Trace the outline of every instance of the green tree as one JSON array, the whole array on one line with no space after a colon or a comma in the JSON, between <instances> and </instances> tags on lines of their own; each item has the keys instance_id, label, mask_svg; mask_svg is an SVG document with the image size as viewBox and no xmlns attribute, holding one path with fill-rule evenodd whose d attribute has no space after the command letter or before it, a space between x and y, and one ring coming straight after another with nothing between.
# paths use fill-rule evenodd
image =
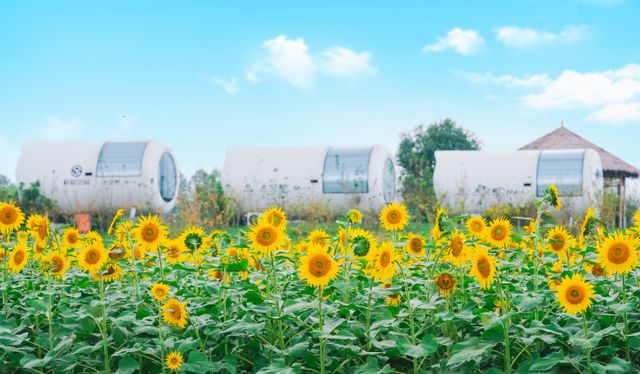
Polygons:
<instances>
[{"instance_id":1,"label":"green tree","mask_svg":"<svg viewBox=\"0 0 640 374\"><path fill-rule=\"evenodd\" d=\"M417 126L410 132L402 134L397 157L399 165L402 169L402 191L405 202L415 217L423 220L431 216L437 207L437 201L433 187L433 172L435 165L435 150L480 150L480 142L473 133L456 124L452 119L446 118L435 122L428 126L421 124Z\"/></svg>"}]
</instances>

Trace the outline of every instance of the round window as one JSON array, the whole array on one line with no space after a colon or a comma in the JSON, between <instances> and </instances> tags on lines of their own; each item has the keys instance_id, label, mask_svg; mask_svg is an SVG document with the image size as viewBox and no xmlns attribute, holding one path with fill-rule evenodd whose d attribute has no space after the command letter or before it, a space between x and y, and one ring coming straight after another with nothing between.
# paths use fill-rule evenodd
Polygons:
<instances>
[{"instance_id":1,"label":"round window","mask_svg":"<svg viewBox=\"0 0 640 374\"><path fill-rule=\"evenodd\" d=\"M177 185L177 172L175 163L173 157L168 153L164 153L160 159L159 168L159 184L160 194L165 202L169 202L175 197Z\"/></svg>"}]
</instances>

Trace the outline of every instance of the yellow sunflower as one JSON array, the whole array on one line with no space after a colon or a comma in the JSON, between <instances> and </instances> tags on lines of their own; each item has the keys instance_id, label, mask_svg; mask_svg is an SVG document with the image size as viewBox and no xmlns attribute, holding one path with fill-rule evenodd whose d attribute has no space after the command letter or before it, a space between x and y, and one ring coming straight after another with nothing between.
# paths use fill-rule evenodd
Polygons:
<instances>
[{"instance_id":1,"label":"yellow sunflower","mask_svg":"<svg viewBox=\"0 0 640 374\"><path fill-rule=\"evenodd\" d=\"M29 233L26 231L21 230L16 233L16 238L19 243L21 243L26 244L28 240L29 236Z\"/></svg>"},{"instance_id":2,"label":"yellow sunflower","mask_svg":"<svg viewBox=\"0 0 640 374\"><path fill-rule=\"evenodd\" d=\"M34 214L29 217L27 221L27 226L30 231L31 235L34 239L36 241L42 242L48 240L50 230L48 218L38 214Z\"/></svg>"},{"instance_id":3,"label":"yellow sunflower","mask_svg":"<svg viewBox=\"0 0 640 374\"><path fill-rule=\"evenodd\" d=\"M171 370L175 371L179 370L182 365L183 359L183 357L181 353L176 351L172 351L166 356L165 361L166 366Z\"/></svg>"},{"instance_id":4,"label":"yellow sunflower","mask_svg":"<svg viewBox=\"0 0 640 374\"><path fill-rule=\"evenodd\" d=\"M47 254L41 261L41 266L44 272L47 273L52 277L58 279L62 279L69 268L69 263L64 252L60 251L52 251Z\"/></svg>"},{"instance_id":5,"label":"yellow sunflower","mask_svg":"<svg viewBox=\"0 0 640 374\"><path fill-rule=\"evenodd\" d=\"M284 245L286 241L286 237L285 233L266 221L264 221L250 227L250 231L246 234L247 238L251 243L251 247L259 251L273 251L278 249Z\"/></svg>"},{"instance_id":6,"label":"yellow sunflower","mask_svg":"<svg viewBox=\"0 0 640 374\"><path fill-rule=\"evenodd\" d=\"M426 239L421 235L410 233L409 234L406 239L406 243L404 247L405 251L410 254L416 256L424 256L426 252L426 248L425 247L426 243Z\"/></svg>"},{"instance_id":7,"label":"yellow sunflower","mask_svg":"<svg viewBox=\"0 0 640 374\"><path fill-rule=\"evenodd\" d=\"M568 233L564 227L560 226L555 226L548 232L547 237L548 244L547 249L551 252L555 253L559 256L567 260L567 252L571 247L575 245L575 239Z\"/></svg>"},{"instance_id":8,"label":"yellow sunflower","mask_svg":"<svg viewBox=\"0 0 640 374\"><path fill-rule=\"evenodd\" d=\"M377 247L377 241L371 232L360 228L357 228L350 231L349 234L350 249L353 253L356 258L365 258L376 251Z\"/></svg>"},{"instance_id":9,"label":"yellow sunflower","mask_svg":"<svg viewBox=\"0 0 640 374\"><path fill-rule=\"evenodd\" d=\"M484 218L478 216L474 216L469 218L466 222L466 226L469 233L472 237L480 239L484 238L485 232L486 232L487 224Z\"/></svg>"},{"instance_id":10,"label":"yellow sunflower","mask_svg":"<svg viewBox=\"0 0 640 374\"><path fill-rule=\"evenodd\" d=\"M188 315L185 306L187 302L181 302L174 298L170 298L161 308L163 312L163 318L166 323L182 328L184 328L187 322Z\"/></svg>"},{"instance_id":11,"label":"yellow sunflower","mask_svg":"<svg viewBox=\"0 0 640 374\"><path fill-rule=\"evenodd\" d=\"M26 245L19 243L15 245L13 250L8 254L9 258L8 267L9 272L14 273L20 273L27 263L29 256Z\"/></svg>"},{"instance_id":12,"label":"yellow sunflower","mask_svg":"<svg viewBox=\"0 0 640 374\"><path fill-rule=\"evenodd\" d=\"M0 203L0 232L7 234L19 228L22 224L24 220L24 215L20 208L15 205L12 201L8 202L4 202Z\"/></svg>"},{"instance_id":13,"label":"yellow sunflower","mask_svg":"<svg viewBox=\"0 0 640 374\"><path fill-rule=\"evenodd\" d=\"M79 247L80 241L80 233L76 228L72 227L67 227L63 233L63 244L64 248L69 249L74 249Z\"/></svg>"},{"instance_id":14,"label":"yellow sunflower","mask_svg":"<svg viewBox=\"0 0 640 374\"><path fill-rule=\"evenodd\" d=\"M37 261L38 261L43 257L44 253L47 248L47 243L45 242L36 242L33 248L33 259Z\"/></svg>"},{"instance_id":15,"label":"yellow sunflower","mask_svg":"<svg viewBox=\"0 0 640 374\"><path fill-rule=\"evenodd\" d=\"M159 245L163 242L166 236L166 227L161 222L159 218L155 215L145 217L143 216L139 218L136 227L131 231L134 237L143 248L145 251L155 251Z\"/></svg>"},{"instance_id":16,"label":"yellow sunflower","mask_svg":"<svg viewBox=\"0 0 640 374\"><path fill-rule=\"evenodd\" d=\"M105 249L101 244L96 243L94 244L90 244L83 248L78 252L77 258L78 264L82 270L90 273L91 274L101 270L103 266L106 262L108 257L107 253Z\"/></svg>"},{"instance_id":17,"label":"yellow sunflower","mask_svg":"<svg viewBox=\"0 0 640 374\"><path fill-rule=\"evenodd\" d=\"M326 287L330 281L335 278L339 270L338 265L331 255L328 254L325 247L317 245L311 244L305 255L301 256L300 260L301 264L298 269L299 270L300 278L305 281L309 286L316 287Z\"/></svg>"},{"instance_id":18,"label":"yellow sunflower","mask_svg":"<svg viewBox=\"0 0 640 374\"><path fill-rule=\"evenodd\" d=\"M329 238L329 234L323 230L317 229L311 232L308 236L308 241L313 244L318 245L324 246L328 245Z\"/></svg>"},{"instance_id":19,"label":"yellow sunflower","mask_svg":"<svg viewBox=\"0 0 640 374\"><path fill-rule=\"evenodd\" d=\"M595 222L595 213L594 209L590 208L588 208L585 214L585 217L582 224L580 232L580 236L579 238L581 242L588 237L588 235L592 232Z\"/></svg>"},{"instance_id":20,"label":"yellow sunflower","mask_svg":"<svg viewBox=\"0 0 640 374\"><path fill-rule=\"evenodd\" d=\"M113 242L110 246L108 255L110 260L115 261L119 261L127 258L131 255L130 250L130 243L126 239L122 239L124 240Z\"/></svg>"},{"instance_id":21,"label":"yellow sunflower","mask_svg":"<svg viewBox=\"0 0 640 374\"><path fill-rule=\"evenodd\" d=\"M360 224L362 221L362 214L359 210L355 209L353 209L348 212L347 216L349 220L352 224Z\"/></svg>"},{"instance_id":22,"label":"yellow sunflower","mask_svg":"<svg viewBox=\"0 0 640 374\"><path fill-rule=\"evenodd\" d=\"M115 214L114 216L107 232L109 234L111 234L119 219L123 214L123 209L119 209Z\"/></svg>"},{"instance_id":23,"label":"yellow sunflower","mask_svg":"<svg viewBox=\"0 0 640 374\"><path fill-rule=\"evenodd\" d=\"M259 218L259 223L268 223L276 228L285 231L287 223L286 213L277 207L272 207L272 208L265 210Z\"/></svg>"},{"instance_id":24,"label":"yellow sunflower","mask_svg":"<svg viewBox=\"0 0 640 374\"><path fill-rule=\"evenodd\" d=\"M493 220L490 224L487 232L486 239L491 245L497 248L503 248L509 245L511 240L510 236L512 227L510 222L504 218L499 218Z\"/></svg>"},{"instance_id":25,"label":"yellow sunflower","mask_svg":"<svg viewBox=\"0 0 640 374\"><path fill-rule=\"evenodd\" d=\"M554 184L550 184L546 191L545 192L545 199L550 205L558 210L560 210L562 206L556 186Z\"/></svg>"},{"instance_id":26,"label":"yellow sunflower","mask_svg":"<svg viewBox=\"0 0 640 374\"><path fill-rule=\"evenodd\" d=\"M376 251L373 266L374 275L375 279L385 283L390 283L395 274L396 268L395 260L396 259L395 249L392 242L382 242Z\"/></svg>"},{"instance_id":27,"label":"yellow sunflower","mask_svg":"<svg viewBox=\"0 0 640 374\"><path fill-rule=\"evenodd\" d=\"M408 212L405 205L400 203L391 203L386 206L383 209L380 213L379 217L381 225L384 229L388 231L403 230L407 224L410 217L409 218Z\"/></svg>"},{"instance_id":28,"label":"yellow sunflower","mask_svg":"<svg viewBox=\"0 0 640 374\"><path fill-rule=\"evenodd\" d=\"M571 277L565 276L560 284L556 289L558 301L566 313L575 315L585 311L592 303L593 294L594 294L593 286L588 282L579 274L575 274Z\"/></svg>"},{"instance_id":29,"label":"yellow sunflower","mask_svg":"<svg viewBox=\"0 0 640 374\"><path fill-rule=\"evenodd\" d=\"M388 295L385 299L385 303L392 306L398 306L401 300L401 295L397 293L395 293Z\"/></svg>"},{"instance_id":30,"label":"yellow sunflower","mask_svg":"<svg viewBox=\"0 0 640 374\"><path fill-rule=\"evenodd\" d=\"M452 275L447 273L442 273L444 274L439 275L435 280L436 285L441 295L445 297L455 292L456 283L455 279Z\"/></svg>"},{"instance_id":31,"label":"yellow sunflower","mask_svg":"<svg viewBox=\"0 0 640 374\"><path fill-rule=\"evenodd\" d=\"M487 248L478 246L475 250L474 256L472 260L472 267L470 273L471 276L475 276L483 289L490 289L490 284L493 279L495 275L495 267L494 263L495 261L492 256L489 255Z\"/></svg>"},{"instance_id":32,"label":"yellow sunflower","mask_svg":"<svg viewBox=\"0 0 640 374\"><path fill-rule=\"evenodd\" d=\"M450 239L448 243L449 250L445 260L457 267L459 267L467 263L470 257L470 250L466 244L466 236L461 231L456 230L451 233Z\"/></svg>"},{"instance_id":33,"label":"yellow sunflower","mask_svg":"<svg viewBox=\"0 0 640 374\"><path fill-rule=\"evenodd\" d=\"M444 221L447 217L447 211L443 208L439 208L436 213L434 224L430 233L432 237L436 242L440 242L442 236L444 232Z\"/></svg>"},{"instance_id":34,"label":"yellow sunflower","mask_svg":"<svg viewBox=\"0 0 640 374\"><path fill-rule=\"evenodd\" d=\"M125 274L124 270L116 263L107 263L104 270L98 270L91 273L91 278L97 281L100 279L100 273L102 273L103 281L109 283L117 280L123 277Z\"/></svg>"},{"instance_id":35,"label":"yellow sunflower","mask_svg":"<svg viewBox=\"0 0 640 374\"><path fill-rule=\"evenodd\" d=\"M197 226L192 226L186 230L180 235L179 239L182 243L183 247L187 250L193 252L201 250L205 245L205 233L203 229Z\"/></svg>"},{"instance_id":36,"label":"yellow sunflower","mask_svg":"<svg viewBox=\"0 0 640 374\"><path fill-rule=\"evenodd\" d=\"M186 250L184 246L184 242L182 240L175 239L171 240L166 240L163 246L166 247L166 255L165 257L168 263L174 264L181 263L185 261L186 256L185 254Z\"/></svg>"},{"instance_id":37,"label":"yellow sunflower","mask_svg":"<svg viewBox=\"0 0 640 374\"><path fill-rule=\"evenodd\" d=\"M603 240L598 249L598 260L600 264L608 274L623 274L632 270L637 264L638 258L637 249L640 245L640 240L630 235L625 235L621 231L617 231Z\"/></svg>"},{"instance_id":38,"label":"yellow sunflower","mask_svg":"<svg viewBox=\"0 0 640 374\"><path fill-rule=\"evenodd\" d=\"M153 297L158 301L162 301L166 299L167 298L169 294L170 288L169 286L163 283L154 283L150 288L150 292Z\"/></svg>"}]
</instances>

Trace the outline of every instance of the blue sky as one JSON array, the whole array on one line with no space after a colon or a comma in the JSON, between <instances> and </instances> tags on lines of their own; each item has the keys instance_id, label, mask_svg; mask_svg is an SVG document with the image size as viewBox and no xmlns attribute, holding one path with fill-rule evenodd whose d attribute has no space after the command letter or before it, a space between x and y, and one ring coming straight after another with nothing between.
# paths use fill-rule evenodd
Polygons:
<instances>
[{"instance_id":1,"label":"blue sky","mask_svg":"<svg viewBox=\"0 0 640 374\"><path fill-rule=\"evenodd\" d=\"M199 168L211 169L223 165L225 148L234 145L345 145L382 144L395 151L402 132L447 116L477 134L486 150L513 150L554 129L562 122L570 129L640 167L640 16L640 3L626 0L481 2L334 1L310 2L276 1L91 2L39 1L0 2L0 150L0 173L13 177L21 145L28 140L128 140L154 138L172 145L182 171L188 174Z\"/></svg>"}]
</instances>

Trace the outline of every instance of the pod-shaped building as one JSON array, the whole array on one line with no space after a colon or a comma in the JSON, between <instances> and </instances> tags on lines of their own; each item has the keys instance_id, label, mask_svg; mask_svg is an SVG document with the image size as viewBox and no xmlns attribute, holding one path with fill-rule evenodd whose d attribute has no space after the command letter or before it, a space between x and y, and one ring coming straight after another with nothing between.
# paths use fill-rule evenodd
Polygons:
<instances>
[{"instance_id":1,"label":"pod-shaped building","mask_svg":"<svg viewBox=\"0 0 640 374\"><path fill-rule=\"evenodd\" d=\"M378 145L367 147L231 147L227 149L221 180L225 191L236 199L244 211L259 211L275 205L290 211L303 209L313 203L319 203L333 212L340 213L352 208L375 211L396 198L396 167L391 153L384 147Z\"/></svg>"},{"instance_id":2,"label":"pod-shaped building","mask_svg":"<svg viewBox=\"0 0 640 374\"><path fill-rule=\"evenodd\" d=\"M31 142L24 144L16 169L16 182L28 186L36 181L40 183L40 192L55 201L62 210L69 213L86 213L132 207L166 213L170 211L175 205L178 192L178 174L174 155L171 149L166 145L151 140L136 142Z\"/></svg>"},{"instance_id":3,"label":"pod-shaped building","mask_svg":"<svg viewBox=\"0 0 640 374\"><path fill-rule=\"evenodd\" d=\"M433 182L436 193L442 204L461 212L480 213L493 206L501 204L509 204L522 207L537 197L541 197L551 183L557 187L563 206L583 212L588 206L596 206L597 199L603 189L603 175L601 159L596 151L589 149L570 149L568 150L528 150L509 152L463 151L435 151L436 163Z\"/></svg>"}]
</instances>

